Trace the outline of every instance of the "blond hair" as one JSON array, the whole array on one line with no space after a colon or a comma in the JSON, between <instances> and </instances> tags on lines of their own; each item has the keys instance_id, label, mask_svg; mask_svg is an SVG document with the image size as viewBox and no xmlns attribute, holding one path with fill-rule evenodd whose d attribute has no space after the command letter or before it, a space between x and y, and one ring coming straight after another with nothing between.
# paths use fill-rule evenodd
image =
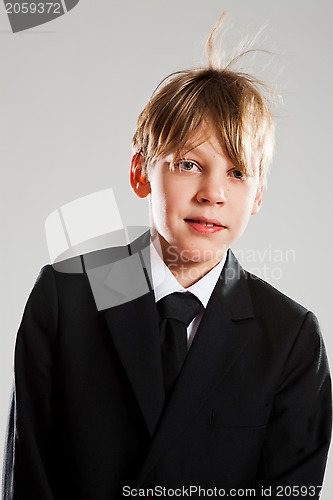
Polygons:
<instances>
[{"instance_id":1,"label":"blond hair","mask_svg":"<svg viewBox=\"0 0 333 500\"><path fill-rule=\"evenodd\" d=\"M235 166L245 175L251 175L254 157L258 162L260 183L265 184L268 168L272 158L274 143L274 119L262 91L264 85L257 79L247 74L230 70L231 63L252 50L246 50L236 56L230 63L220 67L216 62L216 46L214 40L225 18L224 12L207 39L206 47L208 55L208 67L178 71L164 78L154 91L150 100L139 116L132 143L134 151L143 155L143 175L148 178L155 162L173 152L175 160L182 151L185 145L192 136L198 132L203 125L207 125L219 140L222 149Z\"/></svg>"}]
</instances>

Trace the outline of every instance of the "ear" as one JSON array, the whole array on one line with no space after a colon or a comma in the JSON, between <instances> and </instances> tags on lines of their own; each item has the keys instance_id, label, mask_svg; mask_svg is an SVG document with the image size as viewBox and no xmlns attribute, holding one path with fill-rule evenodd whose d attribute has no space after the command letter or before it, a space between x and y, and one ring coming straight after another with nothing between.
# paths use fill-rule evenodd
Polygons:
<instances>
[{"instance_id":1,"label":"ear","mask_svg":"<svg viewBox=\"0 0 333 500\"><path fill-rule=\"evenodd\" d=\"M261 205L262 201L263 185L261 185L260 187L259 185L253 205L251 215L253 215L259 212Z\"/></svg>"},{"instance_id":2,"label":"ear","mask_svg":"<svg viewBox=\"0 0 333 500\"><path fill-rule=\"evenodd\" d=\"M142 172L143 162L143 156L141 152L136 152L132 158L130 172L130 183L132 188L136 195L142 198L146 197L151 191L149 181L144 177Z\"/></svg>"}]
</instances>

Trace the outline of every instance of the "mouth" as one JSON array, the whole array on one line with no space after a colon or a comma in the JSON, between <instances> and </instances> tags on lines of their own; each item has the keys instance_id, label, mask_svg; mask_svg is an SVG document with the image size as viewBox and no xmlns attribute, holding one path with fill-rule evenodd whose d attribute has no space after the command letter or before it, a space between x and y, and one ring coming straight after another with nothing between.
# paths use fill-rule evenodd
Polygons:
<instances>
[{"instance_id":1,"label":"mouth","mask_svg":"<svg viewBox=\"0 0 333 500\"><path fill-rule=\"evenodd\" d=\"M197 217L193 218L188 218L184 219L185 222L196 231L203 234L209 234L226 229L226 226L222 225L219 220L213 219L209 219L202 217Z\"/></svg>"}]
</instances>

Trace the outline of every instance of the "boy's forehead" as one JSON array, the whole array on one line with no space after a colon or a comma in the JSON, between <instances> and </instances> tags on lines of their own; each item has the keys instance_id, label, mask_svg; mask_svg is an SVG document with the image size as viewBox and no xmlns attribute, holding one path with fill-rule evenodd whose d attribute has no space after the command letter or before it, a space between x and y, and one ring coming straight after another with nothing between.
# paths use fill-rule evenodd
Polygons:
<instances>
[{"instance_id":1,"label":"boy's forehead","mask_svg":"<svg viewBox=\"0 0 333 500\"><path fill-rule=\"evenodd\" d=\"M202 126L189 137L183 146L180 151L181 154L186 154L193 151L200 152L200 146L205 144L209 144L216 153L223 156L226 155L222 147L221 142L212 128L207 125L206 126Z\"/></svg>"}]
</instances>

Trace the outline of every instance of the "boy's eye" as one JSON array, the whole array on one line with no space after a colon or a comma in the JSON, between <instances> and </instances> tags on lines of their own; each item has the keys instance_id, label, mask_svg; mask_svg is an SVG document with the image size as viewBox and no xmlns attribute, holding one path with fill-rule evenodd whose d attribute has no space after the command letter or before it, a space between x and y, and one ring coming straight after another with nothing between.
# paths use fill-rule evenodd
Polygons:
<instances>
[{"instance_id":1,"label":"boy's eye","mask_svg":"<svg viewBox=\"0 0 333 500\"><path fill-rule=\"evenodd\" d=\"M232 170L230 173L231 176L237 179L238 179L242 180L244 177L243 173L239 170Z\"/></svg>"},{"instance_id":2,"label":"boy's eye","mask_svg":"<svg viewBox=\"0 0 333 500\"><path fill-rule=\"evenodd\" d=\"M199 168L197 164L191 161L187 161L183 160L182 161L178 161L175 165L180 171L185 171L190 172L199 171Z\"/></svg>"}]
</instances>

